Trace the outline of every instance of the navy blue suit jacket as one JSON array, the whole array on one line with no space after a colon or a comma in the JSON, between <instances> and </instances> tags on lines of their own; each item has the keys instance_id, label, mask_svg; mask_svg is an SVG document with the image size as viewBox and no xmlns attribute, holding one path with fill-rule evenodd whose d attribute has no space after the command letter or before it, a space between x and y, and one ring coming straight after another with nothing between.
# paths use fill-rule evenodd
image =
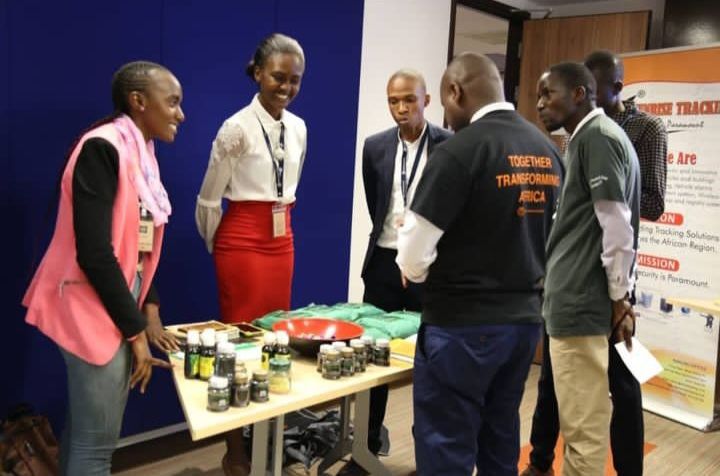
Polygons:
<instances>
[{"instance_id":1,"label":"navy blue suit jacket","mask_svg":"<svg viewBox=\"0 0 720 476\"><path fill-rule=\"evenodd\" d=\"M363 278L377 241L383 229L383 225L388 211L392 189L396 154L398 143L398 127L394 127L367 137L364 143L362 161L364 189L368 208L372 222L372 228L362 270ZM428 122L428 136L427 143L429 160L435 145L439 144L452 135L449 131L434 125ZM420 178L415 176L414 183L418 183Z\"/></svg>"}]
</instances>

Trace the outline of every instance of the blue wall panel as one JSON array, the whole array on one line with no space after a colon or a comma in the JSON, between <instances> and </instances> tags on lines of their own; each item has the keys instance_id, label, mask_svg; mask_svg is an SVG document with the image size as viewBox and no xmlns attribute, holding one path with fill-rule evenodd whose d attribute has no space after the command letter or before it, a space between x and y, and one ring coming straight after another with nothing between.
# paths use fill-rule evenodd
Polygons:
<instances>
[{"instance_id":1,"label":"blue wall panel","mask_svg":"<svg viewBox=\"0 0 720 476\"><path fill-rule=\"evenodd\" d=\"M299 39L304 49L307 65L301 91L290 108L304 119L308 126L308 151L293 218L296 248L293 306L298 307L311 303L334 303L346 300L350 242L361 49L363 6L362 1L338 2L315 0L300 2L289 0L278 0L278 25L280 30Z\"/></svg>"},{"instance_id":2,"label":"blue wall panel","mask_svg":"<svg viewBox=\"0 0 720 476\"><path fill-rule=\"evenodd\" d=\"M343 301L346 297L351 215L363 1L339 2L332 0L297 2L291 0L150 2L137 0L112 3L83 0L61 3L37 0L0 2L0 163L6 173L0 179L0 211L15 224L15 232L3 234L12 276L0 292L4 336L12 336L0 349L0 359L8 364L0 394L0 416L13 404L27 400L49 416L58 430L62 423L66 390L63 361L53 343L23 323L24 311L19 304L27 282L48 241L53 227L57 177L67 148L82 129L111 110L109 89L111 74L121 63L142 57L169 65L184 86L186 119L174 144L157 147L161 170L174 206L157 281L162 301L161 313L166 324L217 317L218 307L212 260L194 228L195 199L207 164L212 140L223 120L249 102L256 88L243 71L260 39L277 30L297 37L305 49L308 65L302 89L291 110L305 119L309 132L308 156L295 210L296 264L293 305ZM146 395L131 393L123 434L128 435L183 421L169 373L157 371Z\"/></svg>"}]
</instances>

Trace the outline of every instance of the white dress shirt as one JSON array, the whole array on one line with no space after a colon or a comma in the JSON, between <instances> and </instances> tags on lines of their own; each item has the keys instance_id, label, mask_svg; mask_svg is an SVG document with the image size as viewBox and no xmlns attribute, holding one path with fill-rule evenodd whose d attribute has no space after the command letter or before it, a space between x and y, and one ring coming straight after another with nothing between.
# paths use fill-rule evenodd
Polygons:
<instances>
[{"instance_id":1,"label":"white dress shirt","mask_svg":"<svg viewBox=\"0 0 720 476\"><path fill-rule=\"evenodd\" d=\"M439 228L421 216L408 209L405 213L404 225L399 229L397 243L398 251L396 262L404 275L412 282L424 282L427 277L429 268L437 257L437 245L444 232ZM470 122L473 122L494 111L507 110L514 110L512 103L504 102L499 102L486 105L474 113Z\"/></svg>"},{"instance_id":2,"label":"white dress shirt","mask_svg":"<svg viewBox=\"0 0 720 476\"><path fill-rule=\"evenodd\" d=\"M253 201L276 202L287 204L294 202L297 185L299 181L306 152L307 132L304 120L284 109L280 120L275 120L260 103L256 94L250 104L226 120L221 127L213 143L208 166L197 200L196 213L196 225L209 250L212 251L216 231L222 218L222 198L234 201ZM272 158L268 149L260 123L267 133L273 149L278 148L282 123L285 129L284 181L282 198L278 197Z\"/></svg>"},{"instance_id":3,"label":"white dress shirt","mask_svg":"<svg viewBox=\"0 0 720 476\"><path fill-rule=\"evenodd\" d=\"M403 219L405 208L402 192L401 181L401 162L403 149L401 136L398 129L398 143L396 151L391 195L387 213L384 222L382 231L377 241L377 246L392 249L397 249L398 228ZM408 207L411 202L416 188L426 164L429 139L426 139L413 180L408 187L407 199ZM409 180L412 173L412 169L421 140L428 127L426 123L419 137L413 142L405 142L407 148L406 167L407 179Z\"/></svg>"}]
</instances>

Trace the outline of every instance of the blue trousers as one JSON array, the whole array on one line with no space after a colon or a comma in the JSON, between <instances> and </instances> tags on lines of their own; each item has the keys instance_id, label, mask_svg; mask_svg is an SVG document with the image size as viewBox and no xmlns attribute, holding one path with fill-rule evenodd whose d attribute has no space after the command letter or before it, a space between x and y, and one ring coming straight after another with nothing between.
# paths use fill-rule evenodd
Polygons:
<instances>
[{"instance_id":1,"label":"blue trousers","mask_svg":"<svg viewBox=\"0 0 720 476\"><path fill-rule=\"evenodd\" d=\"M476 467L478 476L517 476L520 445L519 438L520 421L518 412L530 366L541 331L541 324L515 325L485 325L454 327L444 327L422 324L419 332L414 365L414 426L416 467L419 476L470 476Z\"/></svg>"},{"instance_id":2,"label":"blue trousers","mask_svg":"<svg viewBox=\"0 0 720 476\"><path fill-rule=\"evenodd\" d=\"M110 476L112 454L116 447L120 432L127 399L131 366L131 353L129 345L123 342L115 355L108 364L101 366L93 365L61 349L61 353L66 363L68 382L68 408L65 426L61 439L60 456L60 476Z\"/></svg>"}]
</instances>

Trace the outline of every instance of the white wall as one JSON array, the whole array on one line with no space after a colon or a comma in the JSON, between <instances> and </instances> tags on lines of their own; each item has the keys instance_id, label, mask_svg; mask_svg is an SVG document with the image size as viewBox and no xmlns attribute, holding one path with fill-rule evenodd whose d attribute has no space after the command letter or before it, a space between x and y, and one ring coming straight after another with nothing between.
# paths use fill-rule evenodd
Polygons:
<instances>
[{"instance_id":1,"label":"white wall","mask_svg":"<svg viewBox=\"0 0 720 476\"><path fill-rule=\"evenodd\" d=\"M439 99L440 80L447 63L451 0L365 0L362 45L360 86L358 106L358 124L356 152L348 299L352 302L362 301L363 287L360 275L371 226L366 204L362 180L361 157L364 138L395 125L387 107L386 88L388 77L399 68L408 67L416 69L424 75L431 101L426 111L426 118L436 124L442 124L443 114Z\"/></svg>"}]
</instances>

